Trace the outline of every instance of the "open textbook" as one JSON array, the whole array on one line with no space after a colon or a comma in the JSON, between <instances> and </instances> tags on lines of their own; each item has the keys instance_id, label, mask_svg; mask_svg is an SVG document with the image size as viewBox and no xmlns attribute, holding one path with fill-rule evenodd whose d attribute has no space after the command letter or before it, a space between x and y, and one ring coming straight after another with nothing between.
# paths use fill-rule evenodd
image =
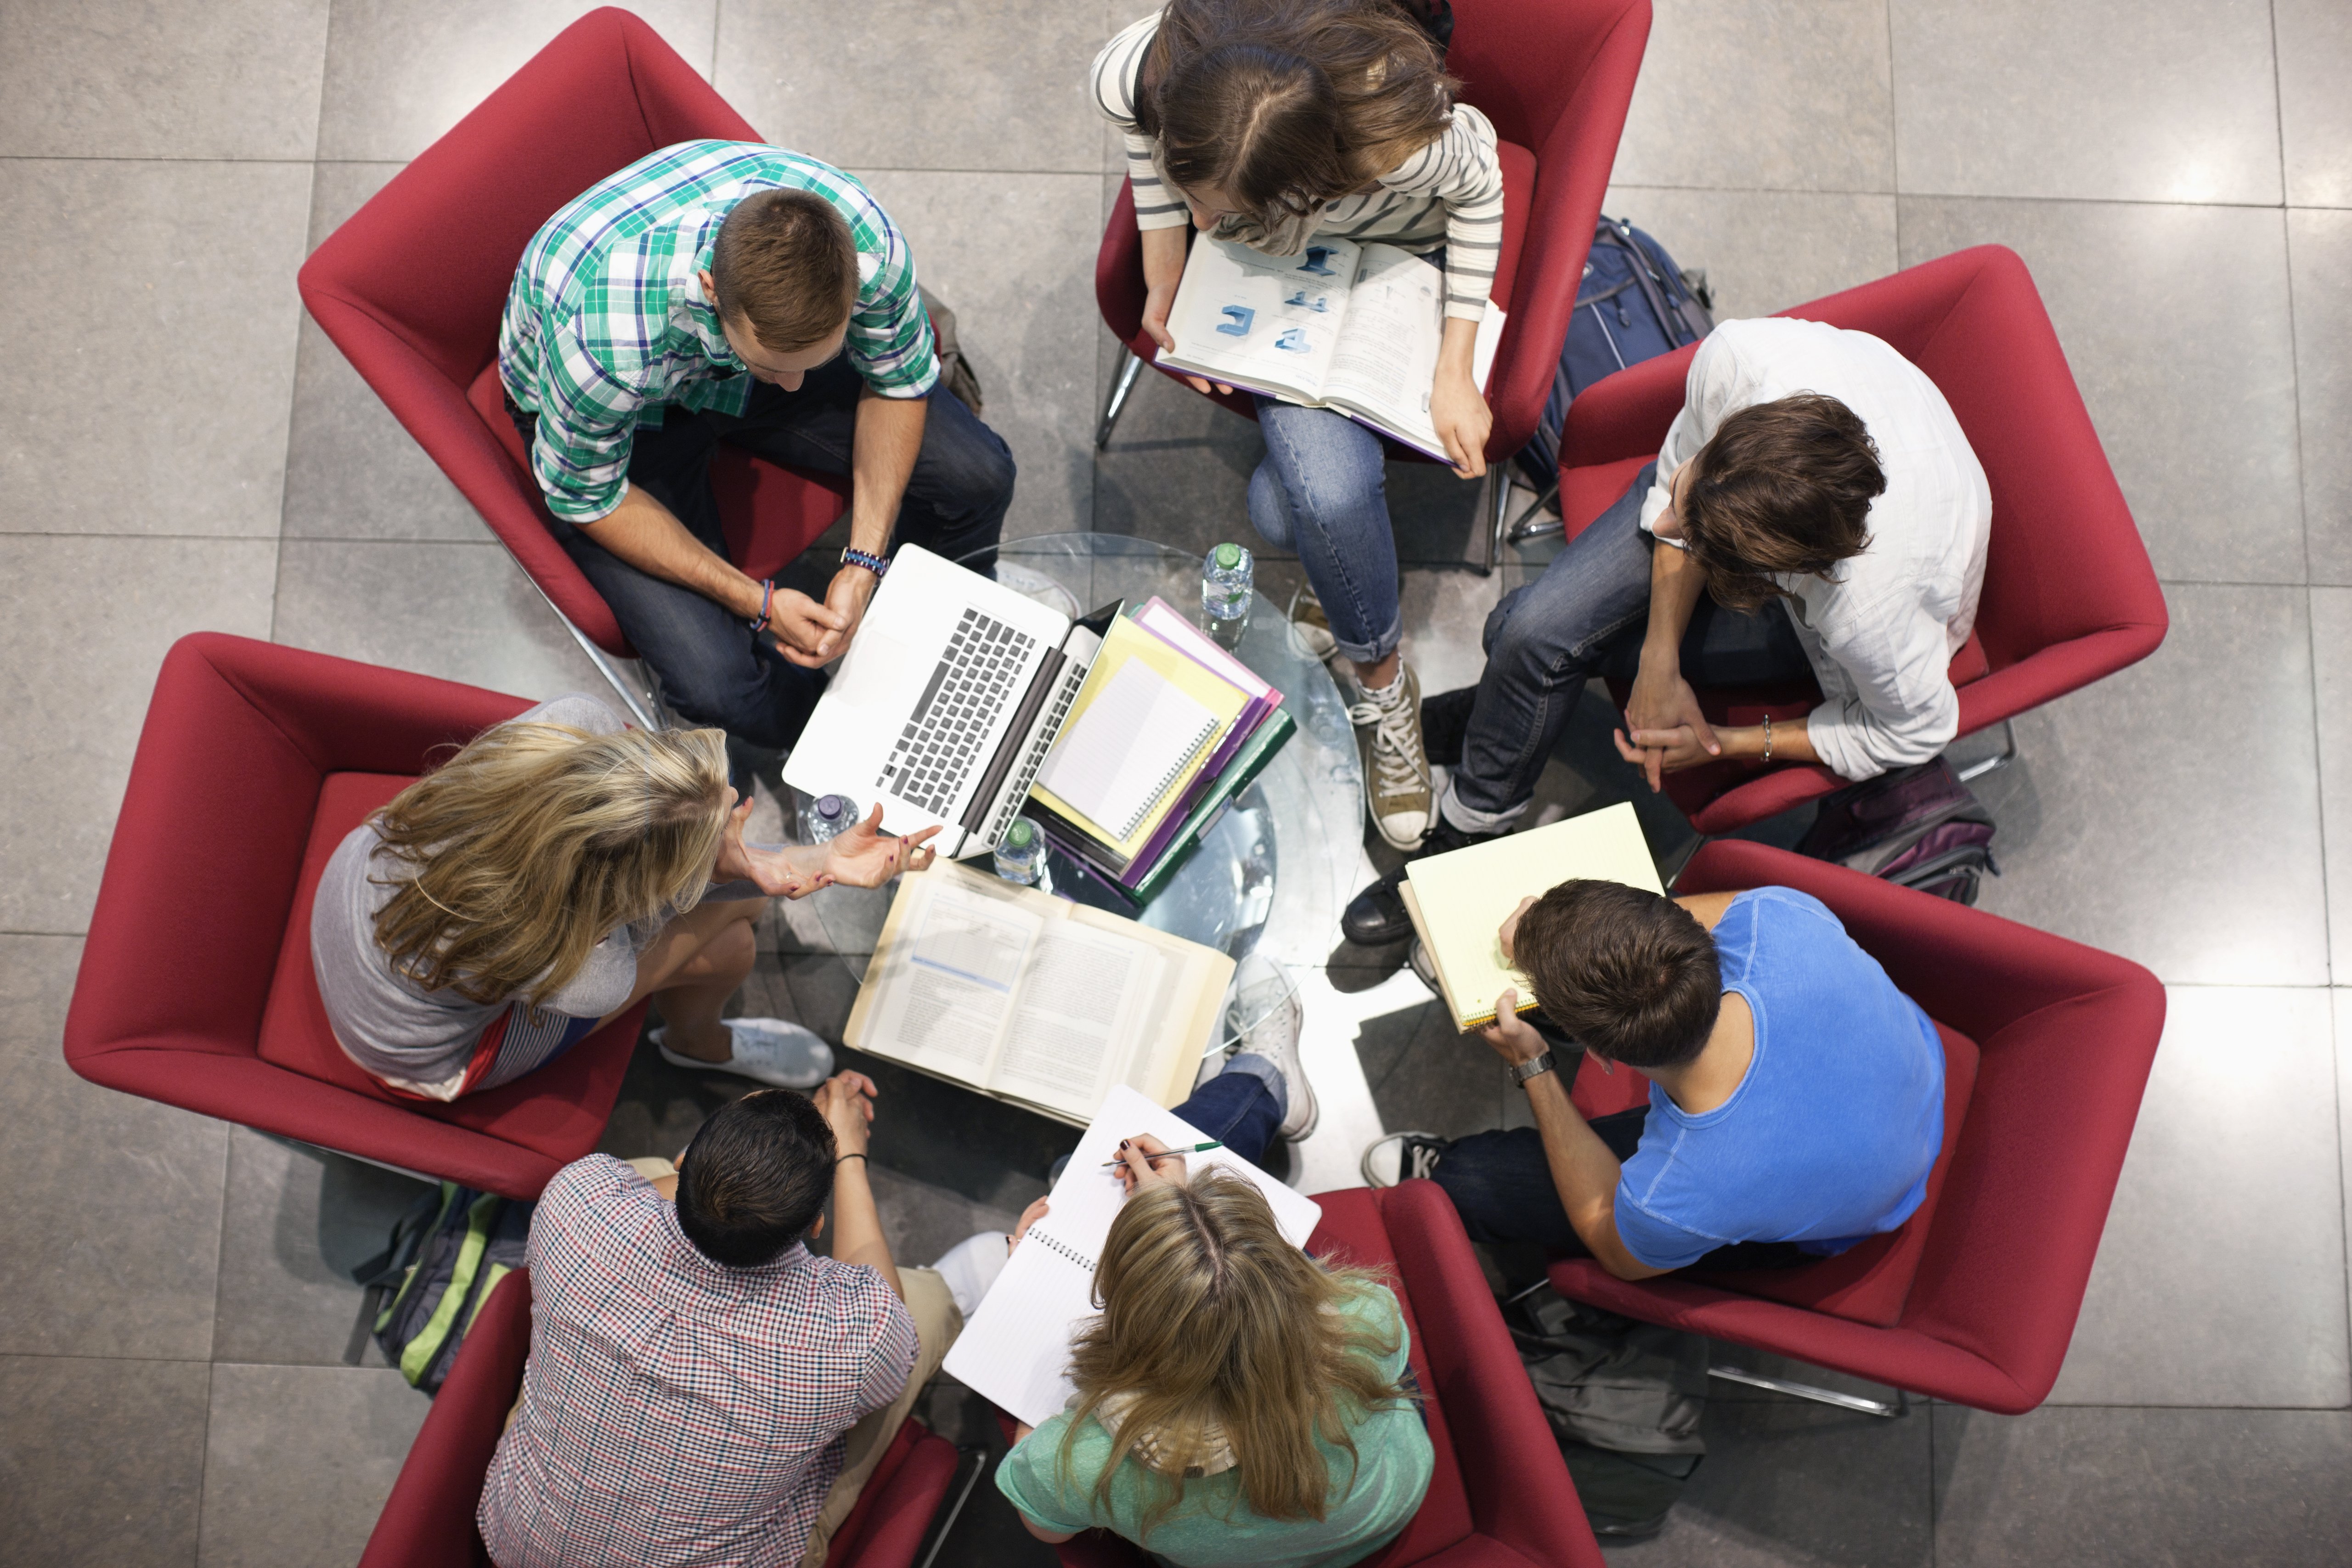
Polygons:
<instances>
[{"instance_id":1,"label":"open textbook","mask_svg":"<svg viewBox=\"0 0 2352 1568\"><path fill-rule=\"evenodd\" d=\"M1215 950L948 861L903 877L843 1037L851 1047L1018 1104L1074 1125L1086 1125L1112 1089L1125 1086L1158 1106L1174 1103L1189 1090L1221 1015L1234 961Z\"/></svg>"},{"instance_id":2,"label":"open textbook","mask_svg":"<svg viewBox=\"0 0 2352 1568\"><path fill-rule=\"evenodd\" d=\"M1445 279L1441 267L1394 247L1318 236L1297 258L1272 258L1236 243L1201 238L1193 244L1168 319L1176 351L1159 354L1158 363L1310 406L1328 407L1443 461L1448 458L1430 416L1430 400L1444 325ZM1490 300L1477 331L1472 379L1484 389L1506 313Z\"/></svg>"},{"instance_id":3,"label":"open textbook","mask_svg":"<svg viewBox=\"0 0 2352 1568\"><path fill-rule=\"evenodd\" d=\"M1074 1333L1097 1314L1092 1297L1096 1264L1124 1196L1117 1172L1103 1167L1116 1156L1119 1141L1145 1132L1173 1147L1202 1142L1203 1133L1123 1086L1110 1091L1048 1197L1048 1213L1033 1226L946 1356L946 1372L1033 1427L1064 1410L1073 1391L1066 1373ZM1264 1192L1284 1237L1302 1247L1320 1220L1319 1205L1224 1149L1187 1155L1189 1174L1213 1167L1239 1173Z\"/></svg>"},{"instance_id":4,"label":"open textbook","mask_svg":"<svg viewBox=\"0 0 2352 1568\"><path fill-rule=\"evenodd\" d=\"M1502 957L1498 929L1525 896L1539 896L1562 881L1576 879L1612 881L1663 893L1663 888L1633 805L1622 802L1600 810L1412 862L1399 889L1412 923L1438 973L1441 993L1459 1028L1465 1031L1495 1021L1496 999L1506 988L1517 989L1520 1013L1537 1005L1528 980Z\"/></svg>"}]
</instances>

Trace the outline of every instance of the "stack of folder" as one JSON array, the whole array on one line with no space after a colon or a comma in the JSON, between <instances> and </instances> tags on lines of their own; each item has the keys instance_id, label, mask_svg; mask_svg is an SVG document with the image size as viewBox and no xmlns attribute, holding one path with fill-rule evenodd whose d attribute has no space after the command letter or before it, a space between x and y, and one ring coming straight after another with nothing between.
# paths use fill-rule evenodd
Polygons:
<instances>
[{"instance_id":1,"label":"stack of folder","mask_svg":"<svg viewBox=\"0 0 2352 1568\"><path fill-rule=\"evenodd\" d=\"M1031 792L1027 811L1057 847L1097 880L1136 907L1148 902L1168 885L1241 792L1295 732L1296 722L1282 708L1283 695L1228 654L1173 607L1157 596L1115 619Z\"/></svg>"}]
</instances>

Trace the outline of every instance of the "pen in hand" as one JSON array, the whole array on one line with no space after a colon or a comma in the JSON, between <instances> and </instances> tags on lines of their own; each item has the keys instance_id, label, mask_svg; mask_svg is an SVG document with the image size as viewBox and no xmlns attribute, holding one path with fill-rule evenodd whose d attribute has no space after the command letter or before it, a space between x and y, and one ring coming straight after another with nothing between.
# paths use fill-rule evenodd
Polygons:
<instances>
[{"instance_id":1,"label":"pen in hand","mask_svg":"<svg viewBox=\"0 0 2352 1568\"><path fill-rule=\"evenodd\" d=\"M1187 1146L1170 1148L1147 1153L1144 1157L1148 1162L1166 1157L1178 1156L1218 1149L1223 1146L1221 1141L1212 1140ZM1124 1157L1103 1163L1103 1168L1108 1169L1123 1165L1127 1163Z\"/></svg>"}]
</instances>

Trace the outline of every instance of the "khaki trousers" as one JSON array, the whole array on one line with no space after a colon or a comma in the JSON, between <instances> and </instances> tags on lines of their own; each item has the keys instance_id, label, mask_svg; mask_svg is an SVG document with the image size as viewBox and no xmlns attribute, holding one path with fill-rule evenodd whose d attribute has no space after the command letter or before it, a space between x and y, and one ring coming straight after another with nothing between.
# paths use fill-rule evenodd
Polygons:
<instances>
[{"instance_id":1,"label":"khaki trousers","mask_svg":"<svg viewBox=\"0 0 2352 1568\"><path fill-rule=\"evenodd\" d=\"M930 1268L900 1267L898 1271L919 1338L918 1356L902 1392L890 1405L867 1415L849 1431L844 1468L830 1490L811 1531L800 1568L822 1568L832 1538L854 1509L865 1487L922 1391L940 1368L947 1351L960 1333L964 1321L942 1277Z\"/></svg>"}]
</instances>

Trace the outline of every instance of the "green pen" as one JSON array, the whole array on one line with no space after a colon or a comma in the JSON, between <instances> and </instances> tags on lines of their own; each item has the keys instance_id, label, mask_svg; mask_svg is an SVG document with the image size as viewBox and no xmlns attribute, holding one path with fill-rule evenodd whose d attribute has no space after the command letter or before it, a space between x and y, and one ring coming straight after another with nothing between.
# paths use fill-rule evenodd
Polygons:
<instances>
[{"instance_id":1,"label":"green pen","mask_svg":"<svg viewBox=\"0 0 2352 1568\"><path fill-rule=\"evenodd\" d=\"M1177 1156L1219 1149L1224 1145L1219 1141L1212 1140L1188 1146L1168 1149L1146 1154L1147 1161L1163 1157ZM1103 1168L1111 1168L1122 1165L1127 1163L1123 1157L1104 1163Z\"/></svg>"}]
</instances>

